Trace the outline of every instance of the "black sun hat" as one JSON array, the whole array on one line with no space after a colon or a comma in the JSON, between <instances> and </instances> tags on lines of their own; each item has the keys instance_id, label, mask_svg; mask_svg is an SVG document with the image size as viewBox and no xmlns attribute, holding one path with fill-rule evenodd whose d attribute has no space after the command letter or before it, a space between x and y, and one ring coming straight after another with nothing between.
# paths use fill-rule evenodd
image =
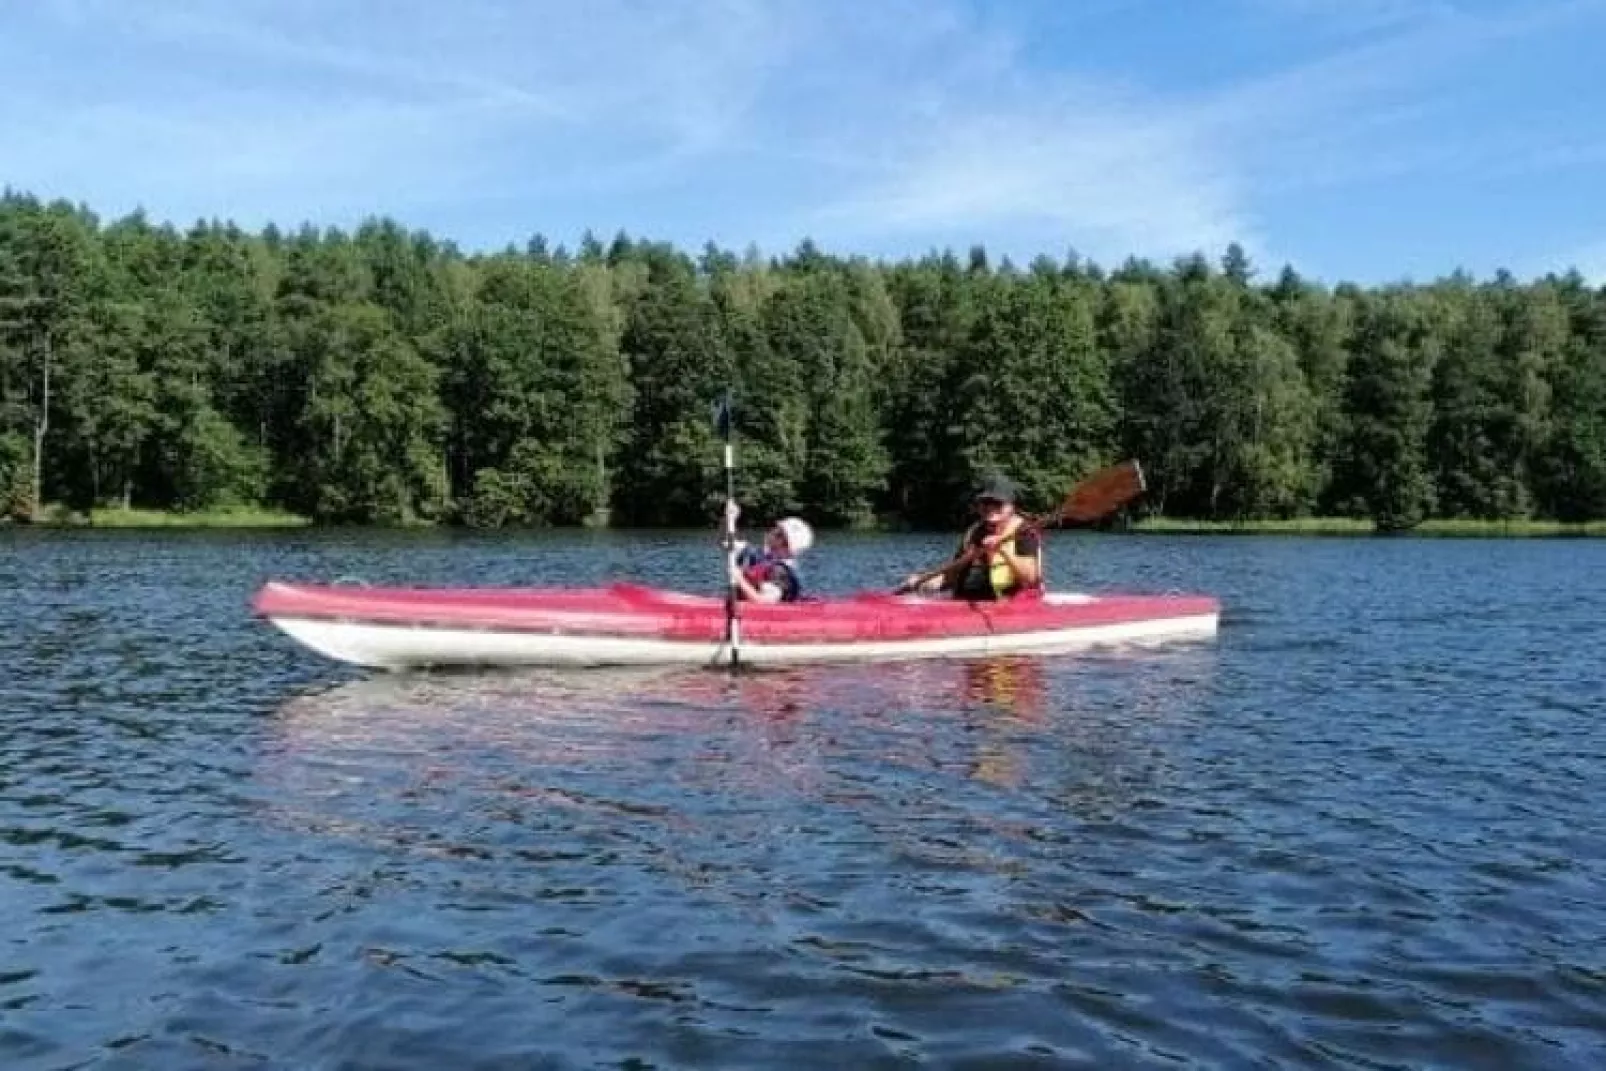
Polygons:
<instances>
[{"instance_id":1,"label":"black sun hat","mask_svg":"<svg viewBox=\"0 0 1606 1071\"><path fill-rule=\"evenodd\" d=\"M974 501L991 499L1006 503L1013 504L1016 500L1017 489L1014 483L1002 474L994 473L988 475L981 480L972 496Z\"/></svg>"}]
</instances>

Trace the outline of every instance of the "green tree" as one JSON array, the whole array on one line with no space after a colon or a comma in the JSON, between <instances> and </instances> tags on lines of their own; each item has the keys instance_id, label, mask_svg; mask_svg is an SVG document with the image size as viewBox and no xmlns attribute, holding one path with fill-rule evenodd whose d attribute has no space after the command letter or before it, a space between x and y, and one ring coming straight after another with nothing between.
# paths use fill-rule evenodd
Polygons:
<instances>
[{"instance_id":1,"label":"green tree","mask_svg":"<svg viewBox=\"0 0 1606 1071\"><path fill-rule=\"evenodd\" d=\"M1370 516L1381 531L1395 531L1412 528L1432 512L1434 488L1425 450L1433 418L1431 387L1440 347L1428 317L1409 291L1396 290L1377 295L1363 308L1346 381L1346 436L1339 464L1340 492L1357 503L1353 511Z\"/></svg>"},{"instance_id":2,"label":"green tree","mask_svg":"<svg viewBox=\"0 0 1606 1071\"><path fill-rule=\"evenodd\" d=\"M29 516L48 500L83 508L108 502L182 509L261 501L340 521L444 519L471 524L710 524L724 488L709 406L727 387L737 392L738 493L754 518L799 511L826 525L881 517L944 527L961 521L968 484L984 469L1005 468L1026 485L1028 506L1046 506L1078 476L1119 455L1138 457L1150 480L1141 510L1179 516L1251 519L1333 511L1371 517L1388 530L1432 516L1592 518L1606 515L1605 299L1575 274L1521 285L1504 271L1481 283L1459 273L1425 286L1325 289L1286 269L1264 285L1241 246L1161 267L1131 259L1109 273L1077 256L1035 258L1024 271L978 247L890 263L827 254L809 239L777 259L705 245L694 260L669 244L618 233L607 247L587 231L573 255L538 234L493 256L463 256L448 242L376 216L354 230L242 231L230 222L200 222L183 233L136 213L103 226L87 209L0 193L0 513Z\"/></svg>"},{"instance_id":3,"label":"green tree","mask_svg":"<svg viewBox=\"0 0 1606 1071\"><path fill-rule=\"evenodd\" d=\"M899 314L901 344L893 348L883 375L888 399L883 408L890 462L888 504L896 512L918 524L951 524L958 516L970 479L957 462L963 446L962 428L952 423L949 389L958 355L969 335L976 311L975 282L964 276L955 257L927 257L916 264L892 267L888 287Z\"/></svg>"},{"instance_id":4,"label":"green tree","mask_svg":"<svg viewBox=\"0 0 1606 1071\"><path fill-rule=\"evenodd\" d=\"M1534 465L1536 490L1545 514L1573 523L1606 518L1606 295L1590 292L1575 274L1556 287L1555 298L1566 312L1569 328L1565 342L1545 374L1552 403L1548 432Z\"/></svg>"},{"instance_id":5,"label":"green tree","mask_svg":"<svg viewBox=\"0 0 1606 1071\"><path fill-rule=\"evenodd\" d=\"M27 395L25 410L31 433L28 507L21 512L36 515L44 503L49 465L46 455L60 385L59 374L64 357L87 334L85 286L93 251L92 238L94 222L63 203L45 207L30 199L7 196L0 217L0 337L15 356L7 363L26 369Z\"/></svg>"},{"instance_id":6,"label":"green tree","mask_svg":"<svg viewBox=\"0 0 1606 1071\"><path fill-rule=\"evenodd\" d=\"M1554 435L1553 412L1553 385L1557 368L1564 363L1571 336L1570 318L1557 287L1546 281L1527 289L1510 291L1506 302L1500 359L1504 392L1509 401L1512 422L1510 447L1523 513L1539 508L1542 460Z\"/></svg>"},{"instance_id":7,"label":"green tree","mask_svg":"<svg viewBox=\"0 0 1606 1071\"><path fill-rule=\"evenodd\" d=\"M504 258L485 268L480 295L448 334L446 397L456 435L459 472L467 476L458 492L465 495L464 518L474 525L579 523L606 504L609 489L606 462L617 443L625 383L613 325L603 318L598 295L588 288L588 276L563 274L541 263Z\"/></svg>"},{"instance_id":8,"label":"green tree","mask_svg":"<svg viewBox=\"0 0 1606 1071\"><path fill-rule=\"evenodd\" d=\"M309 446L301 465L305 490L297 503L316 519L348 523L403 523L438 515L445 490L441 454L444 414L437 392L437 372L396 330L385 310L371 304L340 304L317 315L302 338L312 370L301 420L301 439Z\"/></svg>"},{"instance_id":9,"label":"green tree","mask_svg":"<svg viewBox=\"0 0 1606 1071\"><path fill-rule=\"evenodd\" d=\"M152 505L187 510L256 503L264 496L267 465L266 451L250 443L216 406L213 385L212 331L195 300L178 290L163 288L150 297L143 334L145 353L142 363L151 380L157 416L153 423L143 479Z\"/></svg>"},{"instance_id":10,"label":"green tree","mask_svg":"<svg viewBox=\"0 0 1606 1071\"><path fill-rule=\"evenodd\" d=\"M1073 482L1112 459L1114 426L1114 403L1108 359L1098 345L1095 296L1084 282L1063 282L1055 275L1038 272L1025 277L997 279L980 293L977 315L955 367L949 395L954 404L952 423L960 429L962 470L968 484L993 469L1009 472L1023 486L1027 508L1045 509L1058 501Z\"/></svg>"},{"instance_id":11,"label":"green tree","mask_svg":"<svg viewBox=\"0 0 1606 1071\"><path fill-rule=\"evenodd\" d=\"M1236 363L1242 375L1229 417L1229 428L1215 459L1224 486L1217 494L1223 510L1235 518L1292 517L1306 513L1313 501L1321 478L1312 453L1318 429L1319 411L1293 346L1282 335L1259 322L1240 326Z\"/></svg>"},{"instance_id":12,"label":"green tree","mask_svg":"<svg viewBox=\"0 0 1606 1071\"><path fill-rule=\"evenodd\" d=\"M621 344L634 386L626 444L618 467L619 487L615 512L628 524L706 525L723 489L710 415L713 401L724 387L731 368L713 300L697 284L691 265L684 257L653 250L646 262L648 273L644 288L631 304ZM621 264L632 252L620 241L609 262Z\"/></svg>"},{"instance_id":13,"label":"green tree","mask_svg":"<svg viewBox=\"0 0 1606 1071\"><path fill-rule=\"evenodd\" d=\"M82 367L68 379L68 389L60 395L60 407L71 430L70 447L79 457L69 482L78 489L67 496L85 506L103 504L113 493L125 509L133 504L143 448L160 419L153 377L146 366L148 315L140 301L103 298L92 307L92 344L83 351Z\"/></svg>"},{"instance_id":14,"label":"green tree","mask_svg":"<svg viewBox=\"0 0 1606 1071\"><path fill-rule=\"evenodd\" d=\"M1213 471L1212 512L1240 519L1295 516L1308 509L1317 490L1321 472L1311 453L1318 430L1319 408L1294 342L1279 327L1275 298L1248 285L1254 271L1242 249L1234 243L1224 255L1221 280L1215 284L1233 321L1230 347L1216 356L1216 365L1207 374L1216 385L1215 442L1211 460Z\"/></svg>"},{"instance_id":15,"label":"green tree","mask_svg":"<svg viewBox=\"0 0 1606 1071\"><path fill-rule=\"evenodd\" d=\"M282 365L285 349L273 301L284 264L262 241L248 237L233 226L198 225L185 236L182 288L199 309L206 326L207 373L212 385L212 404L234 424L251 444L264 451L283 438L272 433L276 424L286 420L294 400L289 375Z\"/></svg>"},{"instance_id":16,"label":"green tree","mask_svg":"<svg viewBox=\"0 0 1606 1071\"><path fill-rule=\"evenodd\" d=\"M765 314L769 350L805 387L808 408L804 465L798 484L805 511L829 523L852 523L868 520L874 498L884 485L887 460L876 413L874 379L869 348L853 314L851 295L843 277L815 261L770 298Z\"/></svg>"},{"instance_id":17,"label":"green tree","mask_svg":"<svg viewBox=\"0 0 1606 1071\"><path fill-rule=\"evenodd\" d=\"M807 465L810 404L802 371L791 357L774 349L766 329L766 310L780 283L779 277L761 265L745 272L721 259L712 275L711 290L733 370L736 434L738 449L737 493L750 519L771 518L803 509L799 480Z\"/></svg>"},{"instance_id":18,"label":"green tree","mask_svg":"<svg viewBox=\"0 0 1606 1071\"><path fill-rule=\"evenodd\" d=\"M1300 505L1297 512L1338 509L1332 496L1335 465L1345 433L1343 393L1357 298L1352 288L1330 294L1304 281L1291 269L1285 269L1269 293L1272 304L1270 312L1276 331L1293 346L1308 395L1310 410L1309 476L1310 482L1308 501Z\"/></svg>"},{"instance_id":19,"label":"green tree","mask_svg":"<svg viewBox=\"0 0 1606 1071\"><path fill-rule=\"evenodd\" d=\"M1434 415L1428 438L1428 453L1434 468L1437 508L1447 516L1491 519L1514 516L1521 511L1523 493L1518 466L1515 420L1500 358L1502 327L1500 310L1493 295L1459 279L1423 297L1421 306L1435 318L1427 328L1445 341L1441 358L1435 362L1432 392Z\"/></svg>"}]
</instances>

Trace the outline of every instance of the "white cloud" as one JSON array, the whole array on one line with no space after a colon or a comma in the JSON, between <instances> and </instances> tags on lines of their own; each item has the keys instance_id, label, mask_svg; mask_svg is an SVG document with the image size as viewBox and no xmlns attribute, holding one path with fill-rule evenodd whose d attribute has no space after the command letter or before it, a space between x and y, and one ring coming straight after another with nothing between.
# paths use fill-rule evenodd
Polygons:
<instances>
[{"instance_id":1,"label":"white cloud","mask_svg":"<svg viewBox=\"0 0 1606 1071\"><path fill-rule=\"evenodd\" d=\"M1466 88L1467 64L1488 51L1508 46L1522 37L1558 27L1579 16L1602 9L1601 0L1576 0L1566 3L1529 3L1498 13L1473 15L1446 4L1430 5L1395 24L1397 31L1258 78L1246 79L1221 92L1205 96L1186 109L1188 123L1245 147L1294 134L1309 134L1313 129L1329 131L1331 140L1353 140L1370 125L1421 110L1438 95L1440 104ZM1317 7L1337 0L1265 0L1274 4ZM1303 156L1293 153L1290 167L1303 168ZM1370 6L1393 6L1387 0Z\"/></svg>"},{"instance_id":2,"label":"white cloud","mask_svg":"<svg viewBox=\"0 0 1606 1071\"><path fill-rule=\"evenodd\" d=\"M1449 4L1375 0L1353 5L1332 0L1250 0L1262 6L1369 32L1357 42L1206 93L1172 96L1035 69L1021 59L1029 28L967 22L955 9L930 17L912 42L890 49L886 81L863 88L863 115L820 138L837 159L859 144L863 166L841 170L845 183L805 224L839 228L851 240L935 233L1013 236L1022 253L1075 247L1107 262L1132 254L1160 257L1241 242L1260 263L1281 259L1255 208L1264 194L1411 174L1473 153L1499 159L1501 146L1422 138L1421 131L1453 99L1454 81L1478 55L1599 8L1597 0L1471 13ZM943 79L908 78L909 71L948 71ZM1544 154L1536 145L1526 146L1536 167ZM904 102L903 111L876 105L888 99ZM924 21L906 8L903 18Z\"/></svg>"},{"instance_id":3,"label":"white cloud","mask_svg":"<svg viewBox=\"0 0 1606 1071\"><path fill-rule=\"evenodd\" d=\"M253 0L132 5L108 0L55 0L55 6L22 15L53 20L59 56L36 56L32 77L3 73L7 14L0 13L0 163L9 181L52 195L82 197L111 212L143 204L159 215L230 214L243 221L294 220L408 209L554 188L573 190L604 182L647 183L677 162L736 140L773 49L772 24L762 7L737 0L672 9L623 0L601 0L583 6L464 0L443 20L438 4L409 0L378 4ZM92 53L73 39L89 40L125 69L103 84L66 62Z\"/></svg>"},{"instance_id":4,"label":"white cloud","mask_svg":"<svg viewBox=\"0 0 1606 1071\"><path fill-rule=\"evenodd\" d=\"M1199 249L1218 250L1233 240L1253 239L1233 178L1210 151L1164 118L1135 109L1085 106L1066 100L1059 109L992 114L940 115L919 135L910 139L905 155L881 169L887 174L819 212L822 225L841 224L858 233L971 229L979 242L998 225L1018 225L1034 231L1038 250L1049 251L1071 245L1107 261L1127 254L1162 255Z\"/></svg>"},{"instance_id":5,"label":"white cloud","mask_svg":"<svg viewBox=\"0 0 1606 1071\"><path fill-rule=\"evenodd\" d=\"M806 235L841 249L910 248L937 238L1023 256L1075 247L1107 263L1132 254L1160 257L1241 242L1264 263L1273 245L1256 205L1265 194L1413 171L1473 151L1459 142L1410 140L1444 102L1432 79L1463 71L1469 58L1599 5L1593 0L1475 15L1448 0L1241 0L1273 21L1337 28L1327 38L1359 41L1207 93L1182 94L1047 68L1031 51L1030 9L939 0L711 0L707 2L459 0L447 15L436 0L182 0L134 4L116 0L56 0L23 14L0 12L0 175L40 193L83 197L108 212L141 203L160 216L224 214L249 223L392 212L417 223L437 210L458 221L478 213L493 245L586 216L582 225L698 229L729 244L787 245ZM1575 146L1524 145L1527 160L1586 158L1598 149L1581 138ZM7 52L7 26L27 23L61 52L36 58L20 33ZM1097 19L1115 8L1085 3L1057 19ZM94 43L108 71L73 70Z\"/></svg>"},{"instance_id":6,"label":"white cloud","mask_svg":"<svg viewBox=\"0 0 1606 1071\"><path fill-rule=\"evenodd\" d=\"M1128 87L1035 68L1023 58L1023 29L970 16L958 5L901 3L874 7L881 19L869 25L843 21L832 41L834 85L818 84L830 102L823 121L806 122L785 132L790 152L811 158L830 174L811 205L792 217L794 229L850 247L914 245L933 235L959 246L976 242L1019 259L1073 248L1107 262L1133 254L1161 257L1201 249L1218 250L1235 239L1254 247L1256 235L1232 171L1215 150L1178 121L1178 109ZM792 56L793 67L817 65L825 55Z\"/></svg>"}]
</instances>

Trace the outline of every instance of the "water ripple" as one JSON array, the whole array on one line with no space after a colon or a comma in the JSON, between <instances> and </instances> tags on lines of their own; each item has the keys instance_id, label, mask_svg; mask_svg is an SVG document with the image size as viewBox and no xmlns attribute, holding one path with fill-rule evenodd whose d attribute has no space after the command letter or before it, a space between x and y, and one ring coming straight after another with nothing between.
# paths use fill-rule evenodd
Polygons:
<instances>
[{"instance_id":1,"label":"water ripple","mask_svg":"<svg viewBox=\"0 0 1606 1071\"><path fill-rule=\"evenodd\" d=\"M264 576L361 574L376 580L571 582L641 565L652 582L701 583L706 546L687 536L535 535L529 543L449 535L140 536L0 534L0 582L19 595L0 609L0 1049L5 1067L1066 1067L1071 1066L1600 1067L1606 1031L1606 836L1592 790L1606 772L1600 616L1606 561L1600 544L1090 539L1076 554L1087 583L1218 590L1233 608L1217 645L1171 651L722 675L680 671L362 676L308 658L243 614L250 591ZM892 574L927 547L918 540L848 538L821 570L827 584Z\"/></svg>"}]
</instances>

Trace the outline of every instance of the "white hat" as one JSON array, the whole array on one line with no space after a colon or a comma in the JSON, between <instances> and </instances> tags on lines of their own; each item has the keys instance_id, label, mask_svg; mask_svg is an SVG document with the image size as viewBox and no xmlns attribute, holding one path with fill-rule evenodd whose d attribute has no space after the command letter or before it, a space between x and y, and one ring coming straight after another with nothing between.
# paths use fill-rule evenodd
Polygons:
<instances>
[{"instance_id":1,"label":"white hat","mask_svg":"<svg viewBox=\"0 0 1606 1071\"><path fill-rule=\"evenodd\" d=\"M787 517L778 521L775 526L784 534L790 551L794 554L801 554L809 549L813 542L813 530L805 521L795 517Z\"/></svg>"}]
</instances>

